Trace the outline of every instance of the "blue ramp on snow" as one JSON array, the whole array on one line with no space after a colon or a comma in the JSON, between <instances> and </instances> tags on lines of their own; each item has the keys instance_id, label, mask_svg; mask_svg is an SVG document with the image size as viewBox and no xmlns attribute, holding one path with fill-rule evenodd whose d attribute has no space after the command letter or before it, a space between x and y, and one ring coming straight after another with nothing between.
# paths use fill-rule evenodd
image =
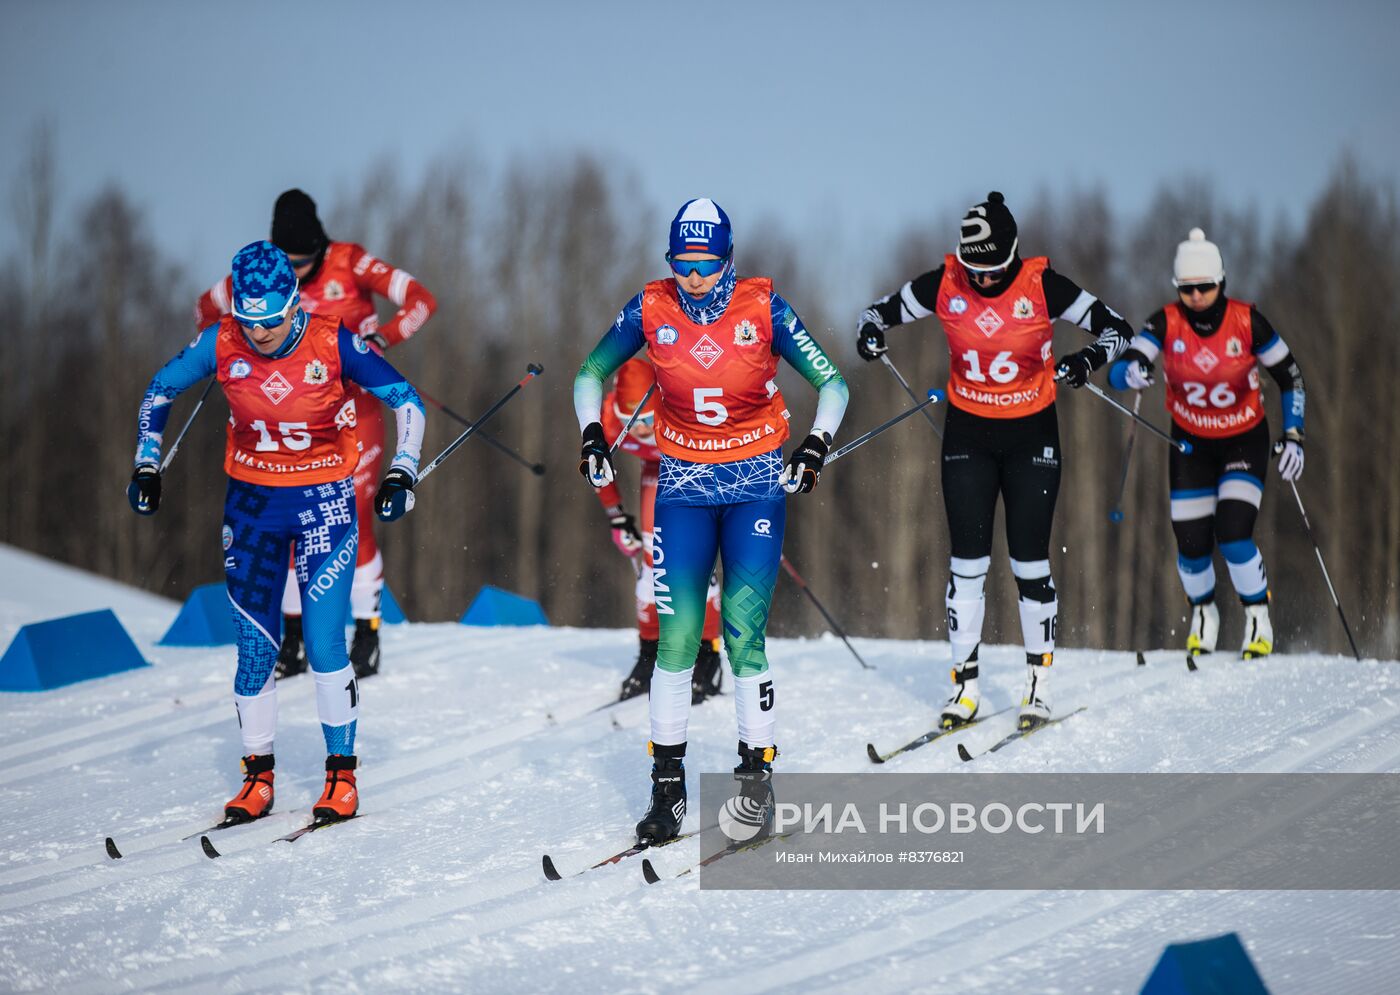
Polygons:
<instances>
[{"instance_id":1,"label":"blue ramp on snow","mask_svg":"<svg viewBox=\"0 0 1400 995\"><path fill-rule=\"evenodd\" d=\"M194 589L182 607L179 615L159 641L159 645L176 646L207 646L230 645L236 643L236 632L225 584L221 582L201 586ZM381 617L386 624L405 623L406 617L386 584L381 596ZM354 624L347 608L346 626Z\"/></svg>"},{"instance_id":2,"label":"blue ramp on snow","mask_svg":"<svg viewBox=\"0 0 1400 995\"><path fill-rule=\"evenodd\" d=\"M111 610L104 609L26 625L20 629L0 660L0 691L34 691L50 689L149 665Z\"/></svg>"},{"instance_id":3,"label":"blue ramp on snow","mask_svg":"<svg viewBox=\"0 0 1400 995\"><path fill-rule=\"evenodd\" d=\"M159 641L159 645L172 646L205 646L228 645L236 642L236 632L225 584L220 582L198 586L193 590L183 605L177 617Z\"/></svg>"},{"instance_id":4,"label":"blue ramp on snow","mask_svg":"<svg viewBox=\"0 0 1400 995\"><path fill-rule=\"evenodd\" d=\"M461 624L479 626L510 626L549 625L548 620L540 604L536 601L487 584L480 591L460 620Z\"/></svg>"},{"instance_id":5,"label":"blue ramp on snow","mask_svg":"<svg viewBox=\"0 0 1400 995\"><path fill-rule=\"evenodd\" d=\"M1214 938L1195 942L1171 944L1165 950L1141 991L1141 995L1267 995L1267 989L1236 933L1230 933Z\"/></svg>"}]
</instances>

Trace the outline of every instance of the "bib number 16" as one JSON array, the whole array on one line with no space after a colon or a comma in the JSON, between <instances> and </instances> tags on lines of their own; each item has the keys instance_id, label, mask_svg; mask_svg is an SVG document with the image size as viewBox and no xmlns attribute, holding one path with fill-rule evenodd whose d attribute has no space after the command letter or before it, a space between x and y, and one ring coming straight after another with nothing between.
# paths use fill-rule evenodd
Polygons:
<instances>
[{"instance_id":1,"label":"bib number 16","mask_svg":"<svg viewBox=\"0 0 1400 995\"><path fill-rule=\"evenodd\" d=\"M988 377L1000 384L1008 383L1015 379L1019 371L1018 365L1011 357L1012 351L1000 351L992 360L985 374L981 370L979 353L974 349L969 349L961 356L967 363L966 378L971 381L986 383Z\"/></svg>"}]
</instances>

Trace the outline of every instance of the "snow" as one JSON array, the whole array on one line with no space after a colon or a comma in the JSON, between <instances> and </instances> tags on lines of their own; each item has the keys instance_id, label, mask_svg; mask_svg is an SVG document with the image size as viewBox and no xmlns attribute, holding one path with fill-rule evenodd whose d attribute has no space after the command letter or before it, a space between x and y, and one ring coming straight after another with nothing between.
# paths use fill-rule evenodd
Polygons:
<instances>
[{"instance_id":1,"label":"snow","mask_svg":"<svg viewBox=\"0 0 1400 995\"><path fill-rule=\"evenodd\" d=\"M1382 892L700 892L695 877L670 878L691 859L680 847L654 852L663 883L644 885L636 859L553 884L542 879L539 855L549 851L564 875L626 845L649 788L645 699L593 715L589 710L612 697L636 650L631 630L478 629L445 623L386 627L383 673L361 685L362 819L286 845L267 842L300 824L321 786L323 747L309 676L282 683L276 811L266 823L214 836L225 857L212 862L181 836L215 821L238 784L239 739L231 701L232 650L155 647L179 605L0 546L0 638L6 644L23 622L112 606L154 666L50 692L0 695L0 991L366 991L787 991L912 990L1098 992L1137 991L1166 943L1238 931L1272 992L1393 991L1400 972L1400 896ZM1288 654L1250 665L1224 657L1189 675L1177 650L1152 651L1141 669L1131 654L1067 649L1057 654L1050 697L1058 712L1088 704L1088 712L976 764L987 771L1395 771L1400 763L1400 668L1389 662ZM857 639L859 652L879 669L863 672L838 640L823 638L769 643L780 699L781 768L796 771L966 771L950 744L936 743L875 769L865 757L866 741L889 750L929 726L946 689L946 644ZM692 711L690 771L731 768L735 738L732 699L725 695ZM981 659L986 704L1001 708L1019 695L1023 656L1019 647L987 647ZM971 748L991 743L1004 729L995 722L962 735ZM104 854L103 837L113 835L126 856L117 862Z\"/></svg>"}]
</instances>

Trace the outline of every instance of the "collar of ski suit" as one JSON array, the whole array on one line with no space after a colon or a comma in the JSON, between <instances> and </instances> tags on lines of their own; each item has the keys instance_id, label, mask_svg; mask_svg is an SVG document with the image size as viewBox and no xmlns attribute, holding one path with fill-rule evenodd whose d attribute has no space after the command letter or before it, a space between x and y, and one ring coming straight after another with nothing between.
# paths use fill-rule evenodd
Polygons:
<instances>
[{"instance_id":1,"label":"collar of ski suit","mask_svg":"<svg viewBox=\"0 0 1400 995\"><path fill-rule=\"evenodd\" d=\"M697 299L692 297L677 286L677 295L681 307L689 320L700 325L707 325L716 321L722 316L730 302L737 279L737 273L731 256L724 269L720 278L710 292L702 298Z\"/></svg>"}]
</instances>

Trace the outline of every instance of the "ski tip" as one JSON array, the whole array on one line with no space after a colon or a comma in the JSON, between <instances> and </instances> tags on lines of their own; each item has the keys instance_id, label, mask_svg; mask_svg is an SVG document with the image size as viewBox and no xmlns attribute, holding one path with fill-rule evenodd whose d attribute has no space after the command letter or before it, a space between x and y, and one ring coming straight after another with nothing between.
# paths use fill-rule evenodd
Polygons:
<instances>
[{"instance_id":1,"label":"ski tip","mask_svg":"<svg viewBox=\"0 0 1400 995\"><path fill-rule=\"evenodd\" d=\"M105 838L105 847L107 855L113 860L122 859L123 855L118 848L113 838L109 836Z\"/></svg>"},{"instance_id":2,"label":"ski tip","mask_svg":"<svg viewBox=\"0 0 1400 995\"><path fill-rule=\"evenodd\" d=\"M1144 653L1141 651L1136 652L1136 665L1140 667L1146 666L1147 664Z\"/></svg>"},{"instance_id":3,"label":"ski tip","mask_svg":"<svg viewBox=\"0 0 1400 995\"><path fill-rule=\"evenodd\" d=\"M885 762L872 743L867 743L867 753L872 763L878 764L882 764Z\"/></svg>"},{"instance_id":4,"label":"ski tip","mask_svg":"<svg viewBox=\"0 0 1400 995\"><path fill-rule=\"evenodd\" d=\"M660 878L649 859L643 859L642 864L642 871L644 879L648 884L654 884L659 882Z\"/></svg>"},{"instance_id":5,"label":"ski tip","mask_svg":"<svg viewBox=\"0 0 1400 995\"><path fill-rule=\"evenodd\" d=\"M550 856L546 853L542 858L543 872L547 880L554 881L560 881L562 877L557 870Z\"/></svg>"},{"instance_id":6,"label":"ski tip","mask_svg":"<svg viewBox=\"0 0 1400 995\"><path fill-rule=\"evenodd\" d=\"M211 859L217 859L222 855L214 846L207 835L200 836L200 844L203 851L206 856Z\"/></svg>"},{"instance_id":7,"label":"ski tip","mask_svg":"<svg viewBox=\"0 0 1400 995\"><path fill-rule=\"evenodd\" d=\"M960 743L957 746L957 751L960 758L963 762L969 762L973 760L973 757L964 744Z\"/></svg>"}]
</instances>

